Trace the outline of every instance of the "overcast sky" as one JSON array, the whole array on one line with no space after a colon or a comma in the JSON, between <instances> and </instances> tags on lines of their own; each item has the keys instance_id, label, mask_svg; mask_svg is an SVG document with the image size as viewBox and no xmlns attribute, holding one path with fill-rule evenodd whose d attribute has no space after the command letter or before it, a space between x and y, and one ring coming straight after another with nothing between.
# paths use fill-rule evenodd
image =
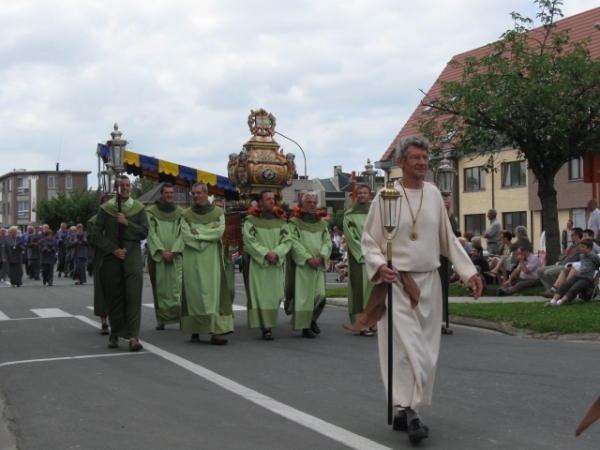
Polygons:
<instances>
[{"instance_id":1,"label":"overcast sky","mask_svg":"<svg viewBox=\"0 0 600 450\"><path fill-rule=\"evenodd\" d=\"M366 159L378 160L421 99L420 89L427 90L453 55L490 43L513 25L509 15L512 10L533 18L537 12L531 0L342 0L282 0L278 1L192 0L97 1L89 0L0 0L0 175L20 167L29 170L53 170L59 160L61 169L90 170L89 185L96 186L96 144L110 139L113 124L117 121L125 139L130 140L132 151L226 176L228 153L239 152L250 136L246 121L251 109L264 108L278 118L276 130L296 140L306 152L309 177L331 177L334 165L342 165L344 171L363 170ZM599 6L597 0L565 0L564 16L570 16ZM276 137L283 150L296 153L299 174L303 172L302 156L294 143Z\"/></svg>"}]
</instances>

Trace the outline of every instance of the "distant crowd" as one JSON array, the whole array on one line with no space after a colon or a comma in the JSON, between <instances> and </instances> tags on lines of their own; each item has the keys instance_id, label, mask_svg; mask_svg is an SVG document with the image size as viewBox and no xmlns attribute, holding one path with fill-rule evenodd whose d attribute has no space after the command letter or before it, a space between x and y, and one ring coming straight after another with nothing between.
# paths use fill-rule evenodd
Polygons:
<instances>
[{"instance_id":1,"label":"distant crowd","mask_svg":"<svg viewBox=\"0 0 600 450\"><path fill-rule=\"evenodd\" d=\"M576 299L590 300L598 281L598 269L600 265L600 248L599 244L600 216L597 200L593 199L588 202L587 208L590 213L587 229L573 227L573 220L568 220L565 228L561 233L561 254L557 263L553 265L546 265L545 233L542 233L539 252L535 254L525 226L517 226L514 233L501 229L496 210L490 209L486 215L490 223L483 235L487 243L486 250L482 246L482 241L470 232L457 233L460 242L472 260L485 287L491 284L497 286L497 296L511 295L527 288L544 286L546 290L538 295L548 298L550 306L560 306L572 302ZM454 272L449 281L456 284L463 284Z\"/></svg>"}]
</instances>

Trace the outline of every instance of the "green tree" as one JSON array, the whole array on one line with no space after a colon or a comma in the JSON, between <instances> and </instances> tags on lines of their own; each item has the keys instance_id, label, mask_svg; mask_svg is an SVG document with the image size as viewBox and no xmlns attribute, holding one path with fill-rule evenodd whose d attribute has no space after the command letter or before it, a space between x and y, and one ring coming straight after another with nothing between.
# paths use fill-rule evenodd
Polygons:
<instances>
[{"instance_id":1,"label":"green tree","mask_svg":"<svg viewBox=\"0 0 600 450\"><path fill-rule=\"evenodd\" d=\"M137 178L132 182L131 193L132 198L136 199L145 193L151 190L158 185L158 182L150 179L141 178Z\"/></svg>"},{"instance_id":2,"label":"green tree","mask_svg":"<svg viewBox=\"0 0 600 450\"><path fill-rule=\"evenodd\" d=\"M49 200L41 199L37 207L37 214L40 221L49 225L52 230L58 230L62 222L66 222L69 226L81 223L85 225L90 218L97 213L99 206L100 191L88 190L83 189L81 190L75 190L65 193L59 192L56 197Z\"/></svg>"},{"instance_id":3,"label":"green tree","mask_svg":"<svg viewBox=\"0 0 600 450\"><path fill-rule=\"evenodd\" d=\"M516 148L527 162L528 167L536 178L547 240L547 261L551 264L557 260L560 250L557 198L554 179L560 168L571 159L583 157L599 152L600 139L600 58L592 58L589 48L590 38L575 42L571 39L569 30L556 25L557 18L562 16L560 0L534 0L539 7L537 17L543 26L533 30L533 21L514 12L515 27L502 35L499 41L489 45L489 53L481 57L469 57L452 60L449 64L462 73L459 80L453 81L440 81L441 91L437 98L426 98L422 104L430 106L430 113L419 121L420 131L432 141L433 154L448 150L455 156L492 153L504 148Z\"/></svg>"}]
</instances>

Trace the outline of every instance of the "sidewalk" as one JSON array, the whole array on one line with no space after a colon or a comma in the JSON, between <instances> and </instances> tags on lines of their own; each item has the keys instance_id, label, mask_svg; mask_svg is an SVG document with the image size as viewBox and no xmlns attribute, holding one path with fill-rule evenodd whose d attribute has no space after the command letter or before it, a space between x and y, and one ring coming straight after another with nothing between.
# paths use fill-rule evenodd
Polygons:
<instances>
[{"instance_id":1,"label":"sidewalk","mask_svg":"<svg viewBox=\"0 0 600 450\"><path fill-rule=\"evenodd\" d=\"M487 296L485 297L481 297L477 300L467 296L468 297L449 297L449 303L499 303L522 302L548 302L548 299L540 296L514 296L492 297ZM337 306L347 307L347 298L328 298L326 303Z\"/></svg>"},{"instance_id":2,"label":"sidewalk","mask_svg":"<svg viewBox=\"0 0 600 450\"><path fill-rule=\"evenodd\" d=\"M554 332L544 333L536 333L529 330L521 329L513 327L505 323L499 323L473 318L450 315L450 324L467 326L486 329L517 337L554 340L588 342L593 341L600 342L600 334L596 333L587 333L563 334ZM482 297L476 301L471 297L449 297L449 303L498 303L521 302L546 302L549 300L539 296L506 296L502 297ZM347 308L347 298L331 298L327 300L327 304Z\"/></svg>"}]
</instances>

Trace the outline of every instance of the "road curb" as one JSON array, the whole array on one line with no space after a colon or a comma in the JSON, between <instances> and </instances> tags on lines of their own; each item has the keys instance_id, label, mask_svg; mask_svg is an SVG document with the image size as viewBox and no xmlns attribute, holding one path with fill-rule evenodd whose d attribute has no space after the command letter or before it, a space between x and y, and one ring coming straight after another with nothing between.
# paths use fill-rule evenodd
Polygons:
<instances>
[{"instance_id":1,"label":"road curb","mask_svg":"<svg viewBox=\"0 0 600 450\"><path fill-rule=\"evenodd\" d=\"M565 334L553 332L545 333L537 333L530 330L517 328L505 323L498 323L479 319L450 315L450 322L454 324L479 328L495 331L512 336L522 338L540 339L564 341L587 341L589 342L600 341L600 333L575 333ZM347 307L347 298L332 298L326 300L327 304L342 307Z\"/></svg>"}]
</instances>

